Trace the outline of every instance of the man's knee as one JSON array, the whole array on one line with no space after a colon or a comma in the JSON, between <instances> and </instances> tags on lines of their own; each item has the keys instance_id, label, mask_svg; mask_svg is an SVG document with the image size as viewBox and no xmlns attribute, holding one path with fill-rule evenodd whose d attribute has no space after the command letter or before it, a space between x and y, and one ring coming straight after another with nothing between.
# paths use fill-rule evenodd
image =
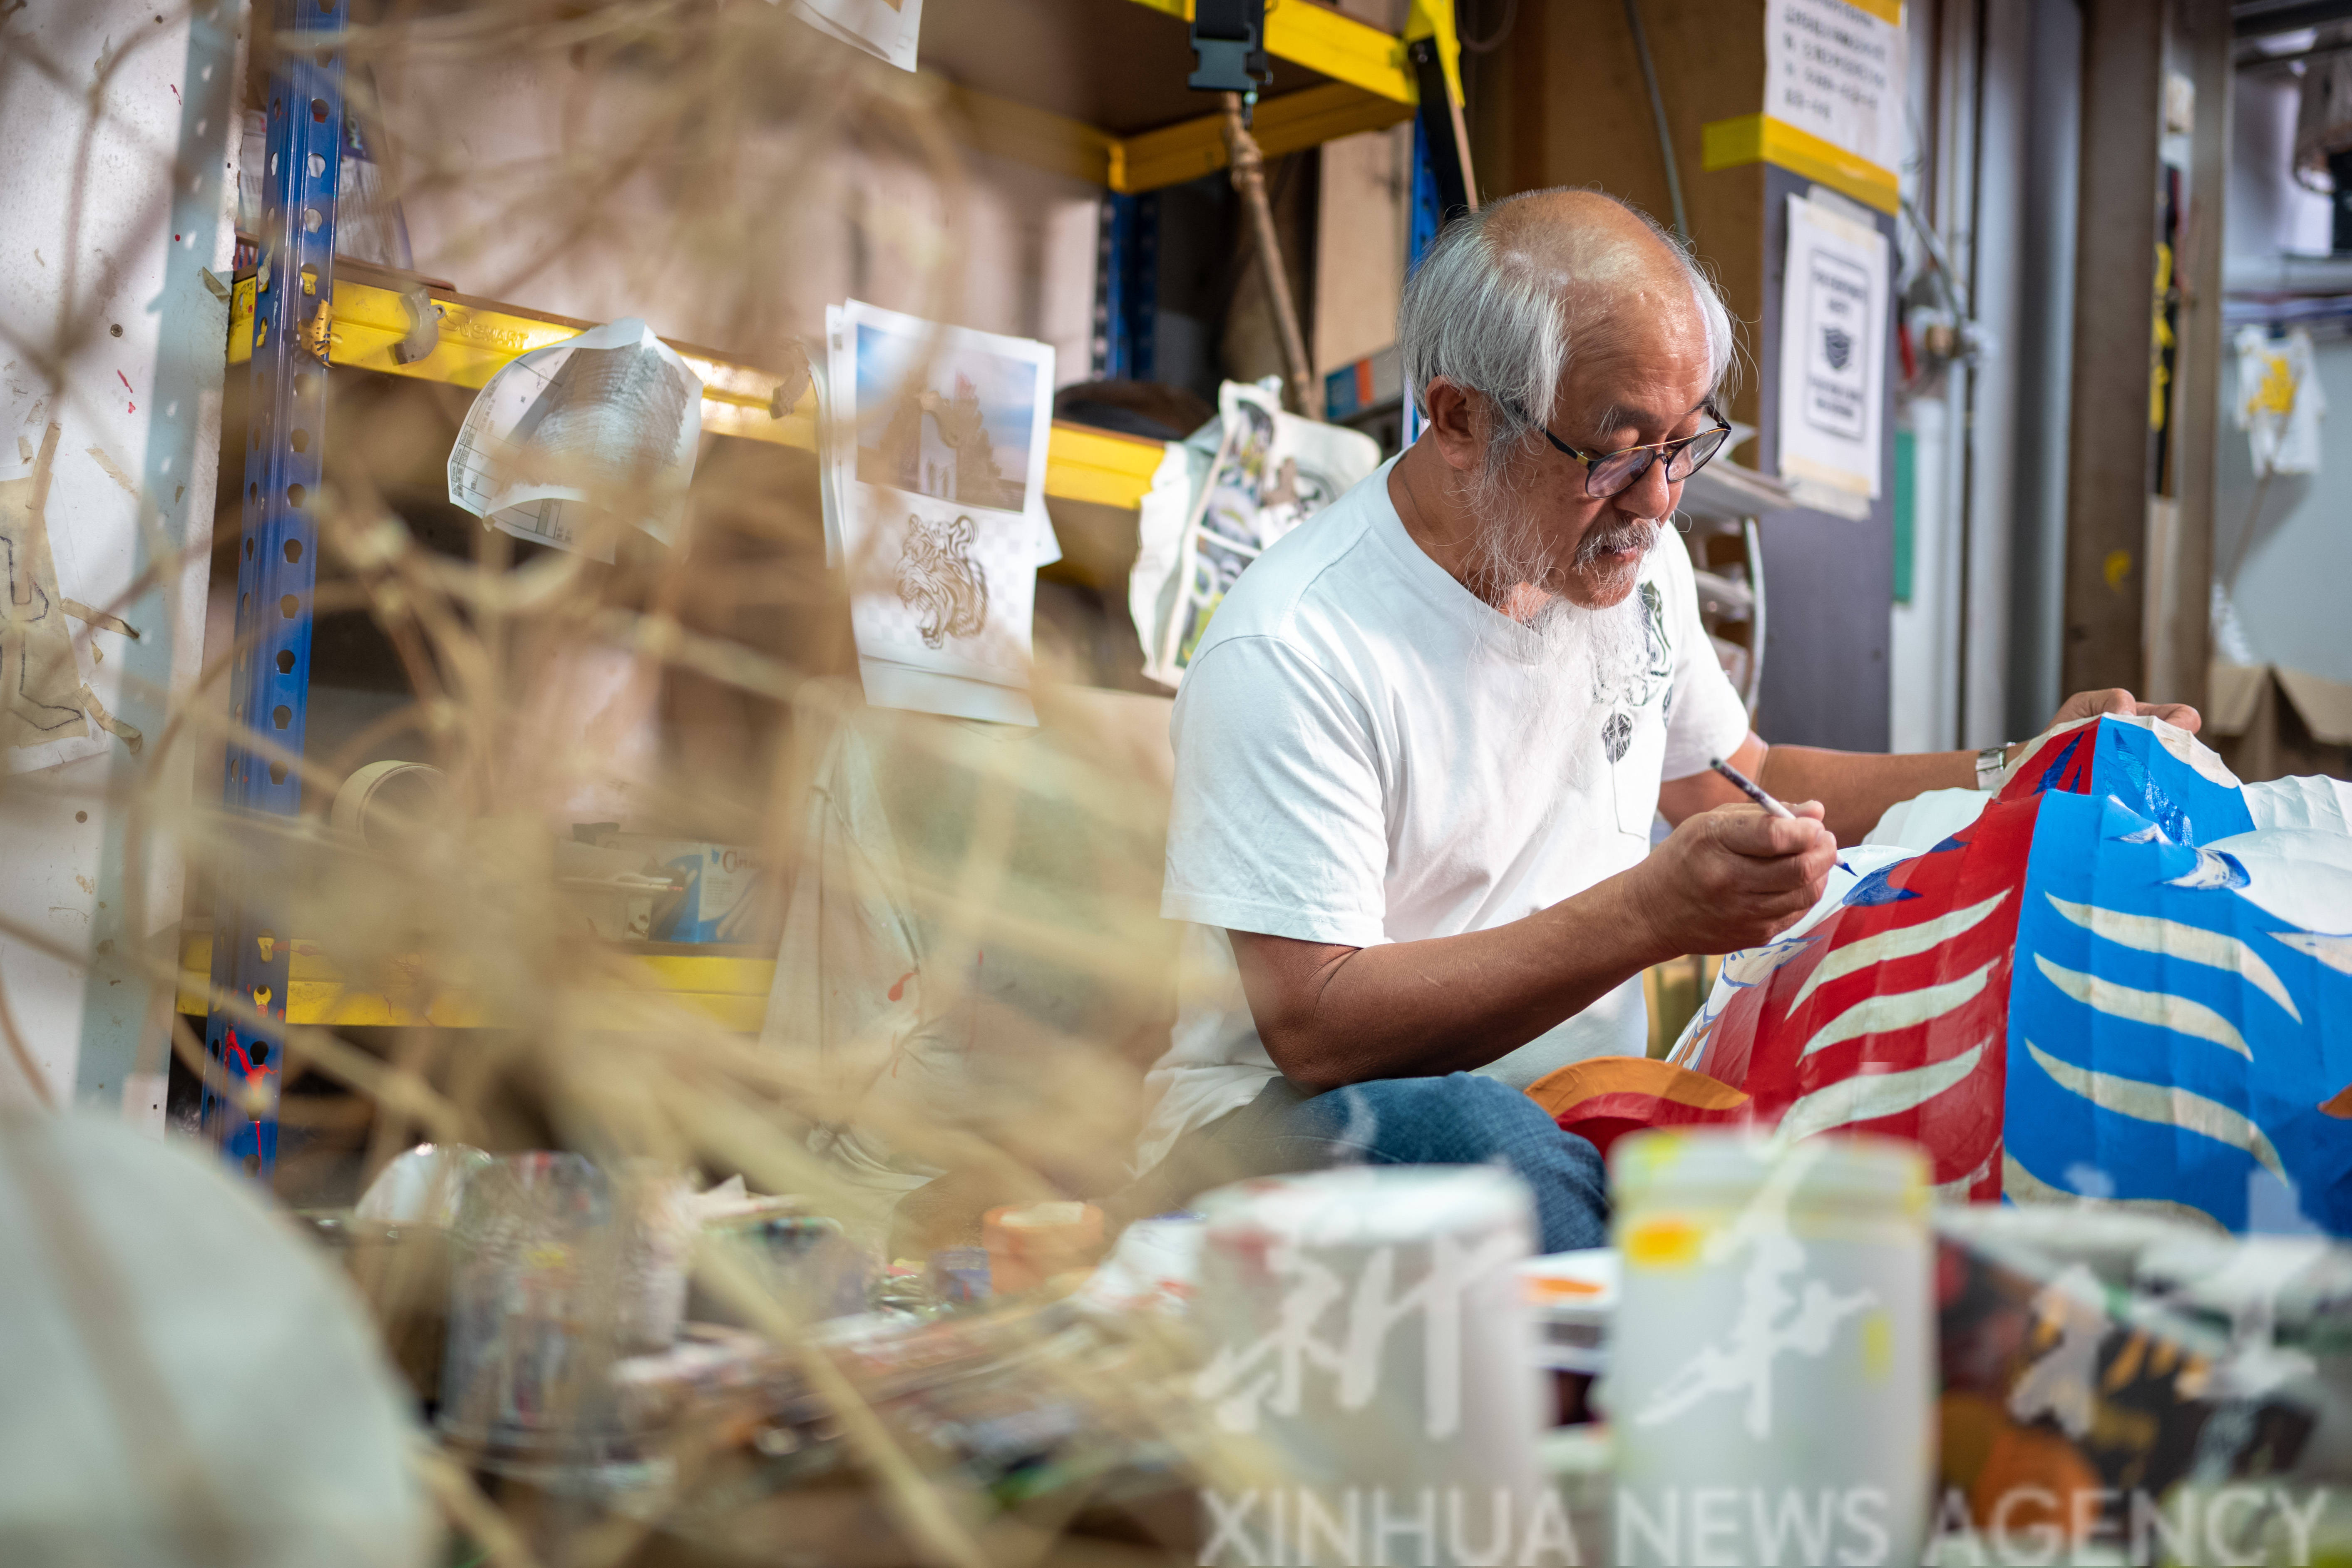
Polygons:
<instances>
[{"instance_id":1,"label":"man's knee","mask_svg":"<svg viewBox=\"0 0 2352 1568\"><path fill-rule=\"evenodd\" d=\"M1514 1142L1554 1130L1550 1119L1527 1095L1495 1079L1457 1072L1444 1077L1374 1080L1328 1092L1298 1106L1317 1133L1377 1160L1414 1163L1481 1163L1507 1152Z\"/></svg>"}]
</instances>

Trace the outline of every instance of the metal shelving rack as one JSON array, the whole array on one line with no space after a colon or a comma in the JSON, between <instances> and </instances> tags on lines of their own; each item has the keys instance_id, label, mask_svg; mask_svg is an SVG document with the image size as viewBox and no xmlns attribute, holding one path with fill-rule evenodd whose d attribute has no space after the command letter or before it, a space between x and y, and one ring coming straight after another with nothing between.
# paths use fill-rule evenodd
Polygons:
<instances>
[{"instance_id":1,"label":"metal shelving rack","mask_svg":"<svg viewBox=\"0 0 2352 1568\"><path fill-rule=\"evenodd\" d=\"M271 910L273 819L298 816L310 668L317 533L309 508L321 476L328 371L336 364L476 387L521 353L571 337L591 324L458 295L410 279L335 276L336 205L344 138L343 61L332 43L348 25L348 0L278 0L284 56L270 80L258 266L233 290L229 362L247 363L252 411L246 437L232 721L222 794L238 850L216 896L205 998L183 992L184 1010L205 1005L205 1047L227 1092L205 1085L204 1125L232 1160L265 1178L276 1164L278 1104L289 1010L373 1022L381 999L346 997L339 983L294 975L297 943ZM1415 117L1417 161L1432 209L1460 204L1460 92L1451 0L1414 0L1402 36L1391 36L1308 0L1274 0L1267 11L1268 52L1331 79L1258 104L1258 140L1273 154ZM1103 279L1097 299L1097 374L1150 374L1154 189L1222 168L1224 150L1214 115L1123 138L1027 107L958 89L953 99L972 123L980 149L1088 177L1107 189ZM784 378L676 344L705 383L705 429L804 448L814 446L814 402L805 393L787 403ZM1158 444L1057 422L1046 483L1049 496L1127 509L1137 505L1160 459ZM665 979L697 994L717 1016L742 1014L751 977L703 975L712 961L680 960L696 973ZM1189 20L1188 0L1139 0L1144 6ZM415 346L420 306L434 313L431 346ZM476 1022L474 1005L450 1000L447 1022ZM1427 219L1415 225L1413 260L1434 232Z\"/></svg>"},{"instance_id":2,"label":"metal shelving rack","mask_svg":"<svg viewBox=\"0 0 2352 1568\"><path fill-rule=\"evenodd\" d=\"M229 1157L265 1177L276 1163L278 1105L292 942L269 912L271 831L254 817L293 817L301 808L301 779L288 761L302 753L309 681L318 535L309 507L319 489L322 463L336 221L343 132L342 59L335 49L305 45L340 37L347 24L347 0L283 0L279 28L292 37L269 84L260 262L257 270L238 577L232 721L241 729L228 748L223 797L241 847L215 900L211 977L215 998L205 1029L207 1054L235 1089L226 1096L206 1083L203 1120ZM224 1011L216 999L226 994L251 1005L252 1013Z\"/></svg>"},{"instance_id":3,"label":"metal shelving rack","mask_svg":"<svg viewBox=\"0 0 2352 1568\"><path fill-rule=\"evenodd\" d=\"M1391 126L1435 108L1458 129L1461 95L1453 0L1412 0L1402 33L1392 35L1315 0L1267 0L1263 47L1269 57L1327 79L1315 85L1263 98L1255 104L1254 135L1269 159L1355 132ZM957 83L942 82L945 102L968 123L973 148L1072 175L1119 195L1138 195L1212 174L1227 166L1221 113L1212 112L1124 133ZM1136 0L1142 6L1185 24L1192 19L1192 0Z\"/></svg>"}]
</instances>

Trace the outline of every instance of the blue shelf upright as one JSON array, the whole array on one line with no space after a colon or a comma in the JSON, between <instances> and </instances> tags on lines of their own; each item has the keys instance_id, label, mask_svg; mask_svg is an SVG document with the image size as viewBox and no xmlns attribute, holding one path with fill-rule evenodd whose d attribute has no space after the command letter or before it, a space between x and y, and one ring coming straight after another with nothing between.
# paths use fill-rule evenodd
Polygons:
<instances>
[{"instance_id":1,"label":"blue shelf upright","mask_svg":"<svg viewBox=\"0 0 2352 1568\"><path fill-rule=\"evenodd\" d=\"M1159 194L1126 195L1109 192L1103 200L1099 223L1094 315L1093 373L1096 379L1149 381L1154 379L1158 278Z\"/></svg>"},{"instance_id":2,"label":"blue shelf upright","mask_svg":"<svg viewBox=\"0 0 2352 1568\"><path fill-rule=\"evenodd\" d=\"M318 540L312 510L321 479L338 191L344 139L341 55L321 45L342 35L349 0L280 0L278 23L286 50L270 79L262 214L238 563L236 662L231 678L233 732L223 786L231 846L215 900L211 978L215 991L241 997L264 1021L215 1008L205 1023L206 1052L235 1089L228 1096L205 1087L203 1124L232 1162L266 1179L275 1165L292 933L270 915L280 836L263 818L296 816L301 806L300 777L285 759L302 754L310 671Z\"/></svg>"},{"instance_id":3,"label":"blue shelf upright","mask_svg":"<svg viewBox=\"0 0 2352 1568\"><path fill-rule=\"evenodd\" d=\"M1418 268L1437 237L1443 225L1443 206L1433 163L1431 141L1423 116L1413 121L1412 187L1407 239L1406 274L1409 278ZM1409 447L1417 440L1423 423L1410 387L1403 400L1402 444Z\"/></svg>"}]
</instances>

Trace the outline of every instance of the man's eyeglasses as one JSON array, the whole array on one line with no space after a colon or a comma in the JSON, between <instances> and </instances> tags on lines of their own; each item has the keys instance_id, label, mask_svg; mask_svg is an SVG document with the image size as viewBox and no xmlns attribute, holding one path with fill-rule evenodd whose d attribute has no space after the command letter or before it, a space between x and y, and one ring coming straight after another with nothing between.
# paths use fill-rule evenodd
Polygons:
<instances>
[{"instance_id":1,"label":"man's eyeglasses","mask_svg":"<svg viewBox=\"0 0 2352 1568\"><path fill-rule=\"evenodd\" d=\"M1538 426L1554 448L1587 465L1586 493L1602 500L1618 495L1641 479L1654 460L1664 457L1668 482L1681 482L1710 460L1719 451L1731 431L1728 424L1719 423L1687 437L1629 447L1608 453L1587 452L1565 443L1545 426Z\"/></svg>"}]
</instances>

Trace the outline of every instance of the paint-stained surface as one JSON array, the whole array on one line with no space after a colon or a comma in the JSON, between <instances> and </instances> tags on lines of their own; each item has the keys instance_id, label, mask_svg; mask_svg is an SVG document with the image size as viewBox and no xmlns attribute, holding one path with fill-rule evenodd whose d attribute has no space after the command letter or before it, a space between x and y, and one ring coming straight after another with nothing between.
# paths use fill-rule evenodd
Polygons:
<instances>
[{"instance_id":1,"label":"paint-stained surface","mask_svg":"<svg viewBox=\"0 0 2352 1568\"><path fill-rule=\"evenodd\" d=\"M0 611L0 744L6 749L10 771L45 766L90 753L92 731L84 709L86 688L77 668L70 623L51 553L46 510L60 427L52 422L46 429L30 474L0 482L0 572L5 573L6 600Z\"/></svg>"},{"instance_id":2,"label":"paint-stained surface","mask_svg":"<svg viewBox=\"0 0 2352 1568\"><path fill-rule=\"evenodd\" d=\"M9 700L0 721L0 983L24 1048L0 1060L0 1104L41 1096L160 1117L161 1027L171 996L128 963L181 919L180 817L186 805L186 748L154 756L169 707L192 696L202 651L202 609L219 435L226 307L204 284L205 270L228 275L233 239L226 205L243 8L221 0L161 5L110 0L32 0L0 11L0 536L10 595L0 647ZM127 805L136 792L152 805L135 830ZM35 1062L41 1088L28 1084L18 1056Z\"/></svg>"}]
</instances>

